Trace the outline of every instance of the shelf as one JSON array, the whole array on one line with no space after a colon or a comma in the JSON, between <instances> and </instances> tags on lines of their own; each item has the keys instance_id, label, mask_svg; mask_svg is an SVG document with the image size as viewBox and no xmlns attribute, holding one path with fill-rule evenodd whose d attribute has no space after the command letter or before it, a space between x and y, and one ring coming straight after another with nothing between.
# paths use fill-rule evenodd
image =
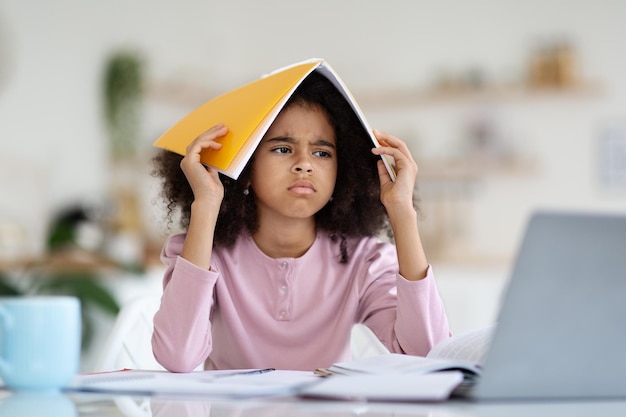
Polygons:
<instances>
[{"instance_id":1,"label":"shelf","mask_svg":"<svg viewBox=\"0 0 626 417\"><path fill-rule=\"evenodd\" d=\"M571 99L586 99L602 97L604 90L599 82L585 82L566 87L535 87L508 85L497 85L480 88L459 88L420 90L414 88L398 89L354 90L353 94L360 105L369 109L407 107L440 104L471 102L507 102L524 101L532 99L560 98ZM204 85L182 82L154 81L149 83L146 92L147 100L187 107L195 107L225 92Z\"/></svg>"},{"instance_id":2,"label":"shelf","mask_svg":"<svg viewBox=\"0 0 626 417\"><path fill-rule=\"evenodd\" d=\"M85 272L83 271L97 272L120 269L120 266L109 258L83 250L60 250L55 253L39 257L26 257L0 261L0 271L19 271L36 269L40 269L56 273Z\"/></svg>"},{"instance_id":3,"label":"shelf","mask_svg":"<svg viewBox=\"0 0 626 417\"><path fill-rule=\"evenodd\" d=\"M505 155L499 156L495 155L493 156L477 156L441 158L426 158L418 163L419 168L418 181L423 182L468 182L477 181L491 176L504 177L522 177L532 175L538 172L539 168L537 161L533 159L519 156Z\"/></svg>"},{"instance_id":4,"label":"shelf","mask_svg":"<svg viewBox=\"0 0 626 417\"><path fill-rule=\"evenodd\" d=\"M176 82L156 81L149 83L146 89L146 98L150 101L178 106L189 107L194 108L216 97L225 91L218 91L202 85L182 82Z\"/></svg>"},{"instance_id":5,"label":"shelf","mask_svg":"<svg viewBox=\"0 0 626 417\"><path fill-rule=\"evenodd\" d=\"M501 85L481 88L416 90L418 89L371 91L355 92L355 97L362 106L371 109L383 107L388 108L408 107L441 104L445 104L469 102L513 102L540 99L549 99L553 98L564 99L588 99L601 97L605 91L599 83L588 82L566 87L534 87Z\"/></svg>"}]
</instances>

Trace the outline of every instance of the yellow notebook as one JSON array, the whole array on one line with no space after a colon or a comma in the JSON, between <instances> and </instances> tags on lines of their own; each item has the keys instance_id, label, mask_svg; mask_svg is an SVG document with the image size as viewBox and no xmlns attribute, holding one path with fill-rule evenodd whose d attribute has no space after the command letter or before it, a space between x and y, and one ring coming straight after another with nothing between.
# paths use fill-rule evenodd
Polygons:
<instances>
[{"instance_id":1,"label":"yellow notebook","mask_svg":"<svg viewBox=\"0 0 626 417\"><path fill-rule=\"evenodd\" d=\"M328 78L349 102L366 130L370 136L374 146L380 146L358 105L344 83L324 59L311 59L276 70L257 80L212 99L194 110L178 122L154 142L155 146L184 155L187 147L194 139L214 125L223 122L229 129L227 135L219 139L223 147L218 150L205 150L201 156L202 163L216 168L220 172L236 180L254 152L262 138L289 98L304 79L314 71L319 71ZM395 181L395 173L391 159L382 158L392 178Z\"/></svg>"}]
</instances>

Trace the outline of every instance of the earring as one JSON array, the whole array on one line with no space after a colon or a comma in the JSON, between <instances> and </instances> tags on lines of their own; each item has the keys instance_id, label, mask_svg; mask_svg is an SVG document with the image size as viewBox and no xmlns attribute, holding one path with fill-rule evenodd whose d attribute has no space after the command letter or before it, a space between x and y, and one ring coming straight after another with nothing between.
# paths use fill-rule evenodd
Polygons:
<instances>
[{"instance_id":1,"label":"earring","mask_svg":"<svg viewBox=\"0 0 626 417\"><path fill-rule=\"evenodd\" d=\"M329 204L330 203L333 201L334 197L332 195L329 200Z\"/></svg>"},{"instance_id":2,"label":"earring","mask_svg":"<svg viewBox=\"0 0 626 417\"><path fill-rule=\"evenodd\" d=\"M244 196L248 196L250 192L249 187L249 186L245 188L244 187L243 194Z\"/></svg>"}]
</instances>

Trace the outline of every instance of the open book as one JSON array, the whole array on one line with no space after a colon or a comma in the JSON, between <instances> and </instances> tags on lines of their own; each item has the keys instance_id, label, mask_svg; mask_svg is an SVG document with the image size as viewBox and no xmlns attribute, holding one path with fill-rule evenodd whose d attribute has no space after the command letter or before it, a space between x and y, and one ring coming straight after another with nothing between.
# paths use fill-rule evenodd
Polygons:
<instances>
[{"instance_id":1,"label":"open book","mask_svg":"<svg viewBox=\"0 0 626 417\"><path fill-rule=\"evenodd\" d=\"M194 110L178 122L154 142L155 146L184 155L188 144L211 127L222 122L230 129L226 136L218 140L223 146L218 150L210 149L203 152L201 159L204 164L214 167L220 172L232 178L237 179L257 147L263 136L293 93L304 79L315 71L320 72L333 83L349 103L371 139L374 147L379 144L355 99L339 76L325 60L316 58L281 68L257 80L212 99ZM395 181L395 172L393 168L393 162L390 158L382 157L391 178Z\"/></svg>"},{"instance_id":2,"label":"open book","mask_svg":"<svg viewBox=\"0 0 626 417\"><path fill-rule=\"evenodd\" d=\"M452 337L444 340L432 348L426 358L445 360L443 361L460 361L472 364L481 367L485 362L486 356L491 340L495 325L487 326L468 330Z\"/></svg>"},{"instance_id":3,"label":"open book","mask_svg":"<svg viewBox=\"0 0 626 417\"><path fill-rule=\"evenodd\" d=\"M448 399L456 389L464 383L470 383L482 374L482 365L494 326L470 330L445 340L434 347L426 357L390 353L377 355L346 362L336 363L329 367L316 370L318 374L327 376L324 381L314 385L305 387L299 394L307 397L343 399L351 398L390 401L440 401Z\"/></svg>"},{"instance_id":4,"label":"open book","mask_svg":"<svg viewBox=\"0 0 626 417\"><path fill-rule=\"evenodd\" d=\"M432 348L426 357L412 355L388 353L358 359L352 361L336 363L328 368L318 369L316 373L327 376L334 375L391 374L402 374L406 373L421 374L443 371L458 370L469 376L480 375L491 336L494 326L485 327L469 330L444 340Z\"/></svg>"},{"instance_id":5,"label":"open book","mask_svg":"<svg viewBox=\"0 0 626 417\"><path fill-rule=\"evenodd\" d=\"M336 363L328 368L318 369L316 373L327 376L338 375L348 376L374 374L373 375L425 374L434 372L449 371L460 371L470 376L477 375L481 373L480 365L461 360L451 360L392 353L387 353L359 359L353 361Z\"/></svg>"}]
</instances>

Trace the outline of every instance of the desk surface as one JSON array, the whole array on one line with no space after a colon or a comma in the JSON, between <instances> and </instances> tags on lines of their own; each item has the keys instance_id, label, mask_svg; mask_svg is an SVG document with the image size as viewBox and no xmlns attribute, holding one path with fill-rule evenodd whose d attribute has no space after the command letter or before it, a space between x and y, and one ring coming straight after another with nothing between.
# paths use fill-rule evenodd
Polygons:
<instances>
[{"instance_id":1,"label":"desk surface","mask_svg":"<svg viewBox=\"0 0 626 417\"><path fill-rule=\"evenodd\" d=\"M5 391L0 391L0 417L35 417L39 416L62 417L210 417L227 417L231 416L244 417L347 417L351 416L370 417L390 417L394 416L409 417L417 416L458 417L470 416L491 417L567 417L600 415L604 417L621 416L626 415L626 400L607 402L585 402L471 403L458 400L435 404L386 403L373 403L284 400L210 400L199 398L180 398L134 397L91 394L17 394Z\"/></svg>"}]
</instances>

